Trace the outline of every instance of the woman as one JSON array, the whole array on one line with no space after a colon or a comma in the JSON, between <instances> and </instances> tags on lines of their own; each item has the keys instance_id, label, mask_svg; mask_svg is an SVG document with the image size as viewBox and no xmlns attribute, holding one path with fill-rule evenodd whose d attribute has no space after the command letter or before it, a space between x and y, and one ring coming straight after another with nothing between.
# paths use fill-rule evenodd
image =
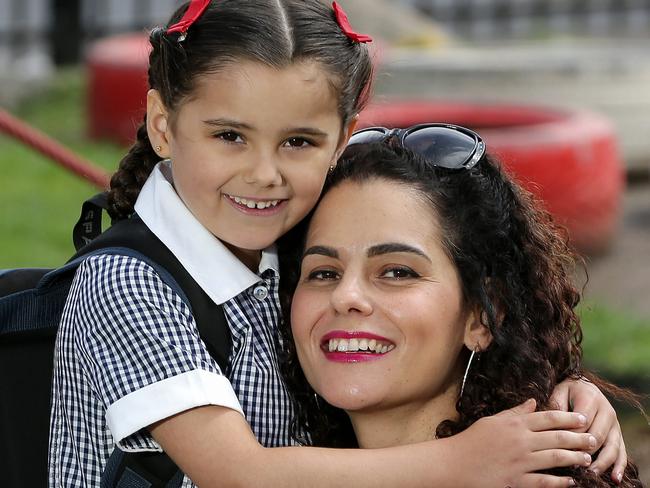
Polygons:
<instances>
[{"instance_id":1,"label":"woman","mask_svg":"<svg viewBox=\"0 0 650 488\"><path fill-rule=\"evenodd\" d=\"M290 330L286 330L288 350L287 373L304 406L295 420L295 432L308 432L315 445L381 447L412 443L459 433L478 420L533 398L539 409L551 409L551 391L562 379L588 377L606 392L622 395L634 403L633 397L581 369L581 328L575 309L581 296L571 281L574 260L561 231L529 195L512 182L486 153L479 135L461 127L431 124L403 130L367 129L354 135L312 218L283 245L290 247L299 238L298 253L287 257L284 267L301 270L284 283L287 298L294 291ZM572 477L578 486L642 486L632 463L623 472L595 473L580 467L555 471ZM294 366L298 358L305 376Z\"/></svg>"}]
</instances>

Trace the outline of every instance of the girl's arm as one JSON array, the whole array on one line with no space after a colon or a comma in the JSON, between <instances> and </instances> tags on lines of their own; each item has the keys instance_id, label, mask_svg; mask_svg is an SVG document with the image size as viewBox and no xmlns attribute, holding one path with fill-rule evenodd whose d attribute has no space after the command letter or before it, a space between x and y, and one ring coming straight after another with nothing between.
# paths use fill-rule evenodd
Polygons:
<instances>
[{"instance_id":1,"label":"girl's arm","mask_svg":"<svg viewBox=\"0 0 650 488\"><path fill-rule=\"evenodd\" d=\"M610 403L597 386L585 379L575 380L569 380L562 381L555 389L551 398L552 404L560 410L582 412L587 418L587 425L575 431L591 433L596 439L598 444L592 449L588 449L591 454L600 449L599 455L589 469L599 473L606 471L612 465L612 478L617 481L624 471L627 464L627 454L620 425L617 418L616 412Z\"/></svg>"},{"instance_id":2,"label":"girl's arm","mask_svg":"<svg viewBox=\"0 0 650 488\"><path fill-rule=\"evenodd\" d=\"M595 440L589 435L554 429L573 429L582 427L587 420L581 414L566 412L534 412L536 402L530 401L518 407L495 416L482 419L465 431L453 437L400 447L370 450L358 449L343 450L304 447L264 448L258 443L245 420L238 412L223 407L209 406L192 409L159 422L150 428L153 437L188 476L200 487L333 487L353 482L356 487L405 487L414 486L502 488L507 485L522 488L537 486L558 487L572 486L570 478L530 473L551 467L589 464L589 455L572 449L589 449Z\"/></svg>"}]
</instances>

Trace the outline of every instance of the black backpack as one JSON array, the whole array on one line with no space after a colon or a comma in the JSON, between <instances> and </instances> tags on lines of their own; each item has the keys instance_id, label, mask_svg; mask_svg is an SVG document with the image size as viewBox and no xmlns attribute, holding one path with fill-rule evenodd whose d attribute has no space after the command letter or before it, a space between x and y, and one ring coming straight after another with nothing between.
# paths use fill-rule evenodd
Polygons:
<instances>
[{"instance_id":1,"label":"black backpack","mask_svg":"<svg viewBox=\"0 0 650 488\"><path fill-rule=\"evenodd\" d=\"M73 238L78 251L64 266L54 269L18 269L0 270L0 469L3 488L46 487L47 483L48 444L54 344L62 312L76 269L83 260L94 254L117 254L135 257L151 265L165 282L190 306L202 339L223 372L227 369L231 341L230 332L221 307L215 304L193 279L173 254L147 227L138 216L116 222L100 236L102 212L106 207L106 194L99 194L83 204L81 216L73 232ZM109 460L101 481L101 488L126 487L139 488L151 487L172 488L182 485L183 474L164 452L126 453L116 448Z\"/></svg>"}]
</instances>

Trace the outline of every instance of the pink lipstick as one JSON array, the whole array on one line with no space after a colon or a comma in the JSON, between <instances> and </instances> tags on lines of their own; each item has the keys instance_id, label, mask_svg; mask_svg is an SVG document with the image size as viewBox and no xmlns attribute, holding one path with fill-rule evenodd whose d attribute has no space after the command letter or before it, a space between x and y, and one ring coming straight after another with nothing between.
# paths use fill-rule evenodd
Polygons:
<instances>
[{"instance_id":1,"label":"pink lipstick","mask_svg":"<svg viewBox=\"0 0 650 488\"><path fill-rule=\"evenodd\" d=\"M361 331L349 331L337 330L330 332L323 336L321 343L321 349L328 360L339 362L356 362L377 360L382 358L395 348L395 344L389 339L369 332Z\"/></svg>"}]
</instances>

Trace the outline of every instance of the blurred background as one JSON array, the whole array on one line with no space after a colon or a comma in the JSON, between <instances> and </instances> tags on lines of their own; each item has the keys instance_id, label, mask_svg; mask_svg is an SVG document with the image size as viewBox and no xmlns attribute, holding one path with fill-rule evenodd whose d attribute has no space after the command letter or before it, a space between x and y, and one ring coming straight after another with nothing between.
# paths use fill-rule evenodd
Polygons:
<instances>
[{"instance_id":1,"label":"blurred background","mask_svg":"<svg viewBox=\"0 0 650 488\"><path fill-rule=\"evenodd\" d=\"M377 63L374 103L362 114L362 124L405 125L434 120L459 123L477 129L522 184L534 192L565 226L587 265L576 277L585 292L580 311L585 332L585 361L600 374L641 394L650 394L650 0L341 0L356 30L375 37L371 47ZM60 265L73 253L71 230L84 199L95 193L118 163L141 119L146 87L146 29L163 22L180 2L173 0L0 0L0 268ZM620 406L629 452L640 463L645 483L650 483L650 427L641 415ZM96 167L94 184L52 161L61 160ZM33 127L71 150L72 154L31 132Z\"/></svg>"}]
</instances>

